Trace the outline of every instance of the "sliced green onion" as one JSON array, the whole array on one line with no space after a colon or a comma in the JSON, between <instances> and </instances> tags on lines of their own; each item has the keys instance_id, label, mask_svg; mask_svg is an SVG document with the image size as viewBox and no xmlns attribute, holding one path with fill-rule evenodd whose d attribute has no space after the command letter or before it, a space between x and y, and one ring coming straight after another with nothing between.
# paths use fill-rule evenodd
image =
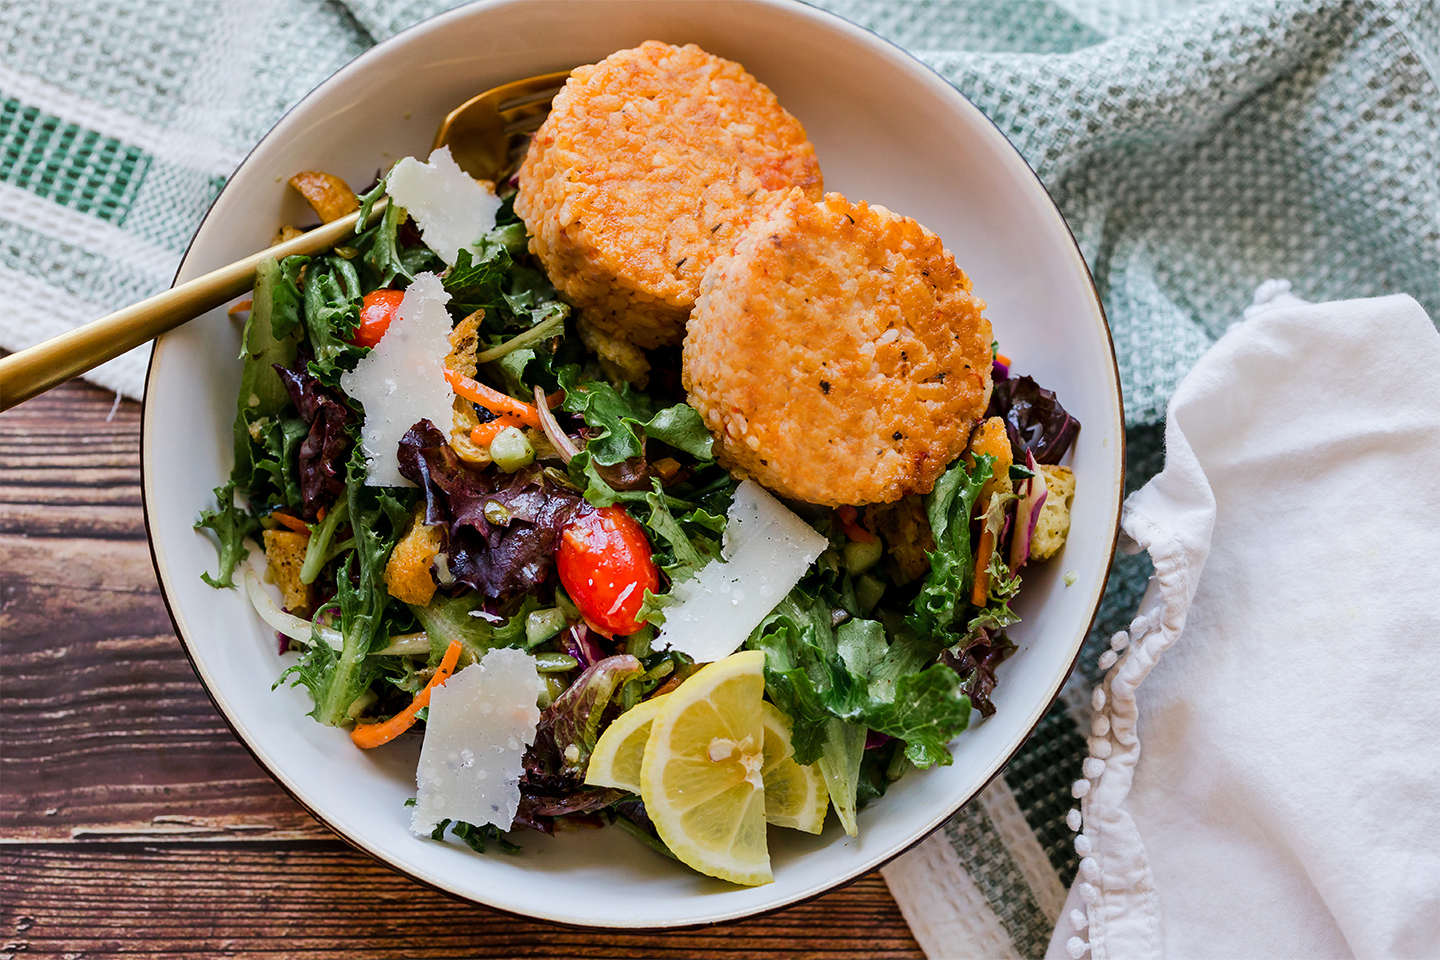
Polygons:
<instances>
[{"instance_id":1,"label":"sliced green onion","mask_svg":"<svg viewBox=\"0 0 1440 960\"><path fill-rule=\"evenodd\" d=\"M349 499L343 497L318 525L313 526L300 575L301 581L306 584L313 583L325 566L341 553L353 548L354 544L353 538L332 548L331 543L335 533L341 523L348 519L349 509Z\"/></svg>"},{"instance_id":2,"label":"sliced green onion","mask_svg":"<svg viewBox=\"0 0 1440 960\"><path fill-rule=\"evenodd\" d=\"M378 656L389 655L404 656L427 655L431 653L431 641L427 633L422 632L408 634L396 635L390 638L390 643L383 649L370 652L369 656Z\"/></svg>"},{"instance_id":3,"label":"sliced green onion","mask_svg":"<svg viewBox=\"0 0 1440 960\"><path fill-rule=\"evenodd\" d=\"M516 350L524 348L545 339L562 334L567 311L561 311L505 342L479 353L476 358L478 363L487 363L498 359Z\"/></svg>"}]
</instances>

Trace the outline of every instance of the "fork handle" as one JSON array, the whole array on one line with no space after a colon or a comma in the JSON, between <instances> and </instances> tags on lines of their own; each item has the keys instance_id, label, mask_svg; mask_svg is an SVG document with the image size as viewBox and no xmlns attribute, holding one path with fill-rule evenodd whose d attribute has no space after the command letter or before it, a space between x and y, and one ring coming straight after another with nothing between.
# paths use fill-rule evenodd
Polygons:
<instances>
[{"instance_id":1,"label":"fork handle","mask_svg":"<svg viewBox=\"0 0 1440 960\"><path fill-rule=\"evenodd\" d=\"M269 258L281 259L294 255L315 255L338 244L356 232L358 211L206 274L24 350L0 358L0 411L9 409L169 331L253 288L258 264ZM373 223L384 211L388 199L382 198L373 206L366 224Z\"/></svg>"}]
</instances>

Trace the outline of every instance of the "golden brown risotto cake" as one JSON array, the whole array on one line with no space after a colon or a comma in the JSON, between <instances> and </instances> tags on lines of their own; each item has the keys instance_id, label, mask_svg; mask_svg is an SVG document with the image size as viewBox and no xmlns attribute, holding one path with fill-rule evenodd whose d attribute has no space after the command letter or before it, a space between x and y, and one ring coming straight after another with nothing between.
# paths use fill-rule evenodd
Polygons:
<instances>
[{"instance_id":1,"label":"golden brown risotto cake","mask_svg":"<svg viewBox=\"0 0 1440 960\"><path fill-rule=\"evenodd\" d=\"M909 494L929 492L943 469L964 450L972 429L988 403L991 386L991 327L968 279L938 237L912 219L832 193L816 204L795 189L746 231L732 255L719 259L707 272L683 348L683 383L716 439L720 461L786 496L823 505L889 502Z\"/></svg>"},{"instance_id":2,"label":"golden brown risotto cake","mask_svg":"<svg viewBox=\"0 0 1440 960\"><path fill-rule=\"evenodd\" d=\"M710 55L692 44L682 47L651 41L574 71L533 140L521 168L515 208L531 235L530 250L542 260L552 281L594 327L643 348L680 344L704 271L719 252L729 251L767 192L798 186L818 200L824 188L819 167L802 125L779 105L773 93L736 63Z\"/></svg>"}]
</instances>

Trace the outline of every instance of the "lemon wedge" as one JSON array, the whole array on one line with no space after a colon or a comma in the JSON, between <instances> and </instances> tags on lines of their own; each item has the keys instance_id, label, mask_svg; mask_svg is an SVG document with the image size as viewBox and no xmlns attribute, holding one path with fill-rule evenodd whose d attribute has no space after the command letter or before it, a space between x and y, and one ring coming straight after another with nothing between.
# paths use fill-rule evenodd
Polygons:
<instances>
[{"instance_id":1,"label":"lemon wedge","mask_svg":"<svg viewBox=\"0 0 1440 960\"><path fill-rule=\"evenodd\" d=\"M759 885L773 881L766 842L763 703L765 654L760 651L741 651L702 668L670 694L654 716L641 767L640 792L648 814L663 841L678 859L704 874L744 885Z\"/></svg>"},{"instance_id":2,"label":"lemon wedge","mask_svg":"<svg viewBox=\"0 0 1440 960\"><path fill-rule=\"evenodd\" d=\"M596 743L586 772L585 783L592 786L612 787L639 794L642 763L653 720L670 695L666 694L639 703L621 715L609 725Z\"/></svg>"},{"instance_id":3,"label":"lemon wedge","mask_svg":"<svg viewBox=\"0 0 1440 960\"><path fill-rule=\"evenodd\" d=\"M815 765L801 765L794 760L791 739L791 722L785 714L768 701L761 704L764 730L762 775L765 795L765 817L768 823L813 834L821 833L829 805L829 797L823 776Z\"/></svg>"}]
</instances>

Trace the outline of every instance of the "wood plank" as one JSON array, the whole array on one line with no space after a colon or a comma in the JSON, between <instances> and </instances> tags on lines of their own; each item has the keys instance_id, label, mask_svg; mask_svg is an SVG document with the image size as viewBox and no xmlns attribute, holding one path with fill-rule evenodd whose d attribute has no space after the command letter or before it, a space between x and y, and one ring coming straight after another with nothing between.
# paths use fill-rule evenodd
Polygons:
<instances>
[{"instance_id":1,"label":"wood plank","mask_svg":"<svg viewBox=\"0 0 1440 960\"><path fill-rule=\"evenodd\" d=\"M337 843L289 845L222 845L179 849L6 847L0 854L0 871L13 878L0 918L7 941L2 949L21 956L52 955L92 956L139 952L154 956L298 957L307 955L376 958L573 956L578 957L834 957L896 958L922 956L880 878L867 876L848 888L769 917L688 932L654 933L588 931L517 919L449 899L409 881Z\"/></svg>"},{"instance_id":2,"label":"wood plank","mask_svg":"<svg viewBox=\"0 0 1440 960\"><path fill-rule=\"evenodd\" d=\"M771 917L684 934L625 934L568 929L525 921L459 903L419 886L342 844L284 794L236 741L203 692L176 640L154 581L141 515L138 464L139 405L127 401L112 413L113 393L74 383L0 415L0 959L45 955L240 956L641 956L921 957L879 875Z\"/></svg>"}]
</instances>

